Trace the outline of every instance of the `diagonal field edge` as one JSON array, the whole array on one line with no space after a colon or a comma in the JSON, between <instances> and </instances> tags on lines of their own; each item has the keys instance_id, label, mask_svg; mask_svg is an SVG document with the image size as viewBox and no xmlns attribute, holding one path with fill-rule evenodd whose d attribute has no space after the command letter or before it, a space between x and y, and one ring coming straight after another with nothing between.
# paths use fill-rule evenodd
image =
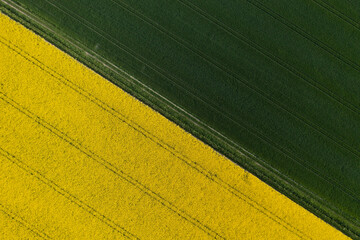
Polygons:
<instances>
[{"instance_id":1,"label":"diagonal field edge","mask_svg":"<svg viewBox=\"0 0 360 240\"><path fill-rule=\"evenodd\" d=\"M138 180L132 177L116 167L112 164L96 154L71 138L64 133L42 119L38 116L34 114L27 109L6 96L4 93L0 92L0 99L10 105L18 111L37 123L46 129L84 154L91 159L105 167L108 170L149 196L154 200L157 201L168 209L172 211L185 220L194 225L215 239L217 239L217 235L222 239L226 239L207 226L175 206L175 205L147 187Z\"/></svg>"},{"instance_id":2,"label":"diagonal field edge","mask_svg":"<svg viewBox=\"0 0 360 240\"><path fill-rule=\"evenodd\" d=\"M226 186L223 185L225 184L229 185L210 172L205 172L199 169L194 169L196 170L212 181L213 181L218 184L237 197L246 202L251 206L260 211L272 220L278 223L286 228L290 231L292 232L293 231L286 226L284 226L284 224L289 226L294 229L301 234L305 236L305 234L298 229L277 216L269 210L262 206L254 200L240 192L232 186L230 185L226 187ZM182 161L186 161L187 160L181 159L174 153L169 149L165 149L170 152L176 157ZM38 122L39 117L35 115L35 119L31 118ZM241 197L240 198L239 194L243 195L243 197L247 198L245 199ZM197 166L190 165L186 163L191 167L193 168ZM195 164L199 166L196 162L192 162ZM248 202L246 199L247 199L252 202ZM36 63L32 62L32 63L36 65ZM60 130L55 129L59 132ZM207 170L203 168L206 171L208 171ZM40 119L43 121L45 120ZM60 133L64 134L63 132ZM274 217L270 216L273 215ZM4 95L3 92L2 95Z\"/></svg>"},{"instance_id":3,"label":"diagonal field edge","mask_svg":"<svg viewBox=\"0 0 360 240\"><path fill-rule=\"evenodd\" d=\"M103 36L108 34L97 28L97 31L89 26L65 12L66 14L80 22L80 23L108 41L116 47L123 50L127 52L147 66L149 67L169 80L173 84L190 94L214 110L220 113L225 117L236 125L244 129L245 129L258 138L268 143L283 155L288 157L298 164L304 167L312 172L312 173L321 178L330 184L340 186L338 189L350 197L357 201L360 201L360 199L350 190L346 187L341 185L335 180L322 175L318 170L303 162L301 160L298 156L294 156L292 152L280 146L273 142L273 141L249 126L247 126L243 123L239 124L240 120L236 121L232 118L233 115L226 113L221 110L218 105L210 104L211 100L207 99L202 99L196 94L190 91L181 85L175 83L173 76L168 76L159 70L165 71L157 66L150 63L145 63L146 59L144 60L141 56L137 56L124 46L115 40L110 40ZM268 101L270 101L267 96L262 96ZM350 150L351 153L357 156L358 155ZM305 122L308 126L312 127L312 126ZM322 134L325 134L321 131L318 131ZM93 25L89 21L88 24ZM331 137L330 140L335 141ZM246 85L250 89L252 88ZM298 117L301 121L303 120ZM154 65L150 66L149 64ZM349 149L345 148L346 149L349 151ZM339 143L335 143L339 145Z\"/></svg>"},{"instance_id":4,"label":"diagonal field edge","mask_svg":"<svg viewBox=\"0 0 360 240\"><path fill-rule=\"evenodd\" d=\"M293 228L304 235L300 230L286 222L282 219L277 216L269 210L262 206L254 200L240 192L235 188L222 180L197 163L193 161L190 163L186 160L178 156L179 152L172 152L172 150L165 148L169 146L165 142L166 146L160 145L160 146L171 153L180 160L184 162L188 165L196 170L208 178L221 186L239 198L238 194L242 195L256 205L268 212L276 218ZM98 99L87 92L67 79L64 79L67 81L76 86L76 87L82 89L79 91L85 91L86 94L99 101L103 104L105 104ZM133 128L135 127L129 124L129 123L124 121L124 119L118 119L127 124L135 130L139 132L139 129ZM40 63L54 72L64 78L64 77L57 73L53 70L47 66L36 60L36 61ZM149 132L143 133L140 129L140 133L148 138L150 137L145 134L150 134ZM103 106L99 106L103 109L113 115L114 114L105 109ZM48 72L50 74L58 80L63 81L57 77L52 74ZM160 140L163 144L164 142L160 139L155 136L152 136ZM27 60L32 62L35 66L37 64L28 59ZM100 104L90 99L94 103L98 105ZM150 138L153 141L159 145L154 139ZM108 108L112 108L107 105L104 105ZM140 126L133 122L132 123L137 125L138 128ZM85 94L80 92L81 96ZM259 210L260 210L253 205L252 206ZM277 222L277 220L273 219L269 216L273 220ZM17 53L21 55L18 51ZM89 96L84 96L88 98ZM186 158L186 156L181 156ZM143 130L147 131L144 128ZM114 111L114 109L110 109ZM27 57L22 56L25 58ZM66 85L68 84L63 83ZM120 114L122 113L117 113Z\"/></svg>"},{"instance_id":5,"label":"diagonal field edge","mask_svg":"<svg viewBox=\"0 0 360 240\"><path fill-rule=\"evenodd\" d=\"M52 29L45 25L42 21L31 15L22 7L8 1L2 0L4 12L5 11L16 19L43 36L53 41L57 41L61 48L70 52L72 56L78 57L92 68L109 77L115 78L119 78L125 82L116 81L118 85L122 86L149 104L154 108L164 111L163 107L156 106L154 102L143 97L149 95L155 98L158 104L163 104L175 114L182 118L186 116L187 120L182 119L181 125L190 131L189 122L197 127L196 132L209 134L211 138L206 140L201 134L200 138L206 142L210 141L219 150L224 152L236 162L245 166L255 172L260 177L298 201L324 219L326 219L338 228L353 236L360 236L355 230L354 222L347 217L339 215L336 209L332 208L296 182L283 175L274 169L261 159L250 153L234 142L212 128L204 125L201 121L180 107L176 105L141 82L104 58L86 47L76 40L69 41L67 36L58 35ZM128 84L132 86L135 82L139 84L139 89L135 90L129 90L130 86ZM88 50L86 56L83 56L84 50ZM45 34L47 30L54 35ZM290 188L289 185L295 186L295 189ZM245 162L243 158L251 162ZM73 47L69 49L69 45Z\"/></svg>"}]
</instances>

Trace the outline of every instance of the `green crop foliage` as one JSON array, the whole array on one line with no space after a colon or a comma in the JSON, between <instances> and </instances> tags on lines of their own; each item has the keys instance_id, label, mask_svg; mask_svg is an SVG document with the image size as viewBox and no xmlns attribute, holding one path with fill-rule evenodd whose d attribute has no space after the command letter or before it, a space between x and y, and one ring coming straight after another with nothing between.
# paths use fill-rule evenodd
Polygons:
<instances>
[{"instance_id":1,"label":"green crop foliage","mask_svg":"<svg viewBox=\"0 0 360 240\"><path fill-rule=\"evenodd\" d=\"M88 0L70 1L41 0L37 1L17 0L17 5L30 12L26 15L10 6L14 1L3 1L2 5L6 12L123 88L212 146L274 187L352 237L360 236L360 117L360 4L355 1L332 0L324 2L320 0L285 1L231 0L222 1L152 0L144 1L122 0ZM173 106L138 83L126 81L127 77L113 69L119 68L173 103L178 107ZM100 59L89 57L88 52L97 54L116 66L111 68ZM36 16L52 30L47 29L29 16ZM81 43L81 48L76 48L67 41ZM181 112L179 107L192 115Z\"/></svg>"}]
</instances>

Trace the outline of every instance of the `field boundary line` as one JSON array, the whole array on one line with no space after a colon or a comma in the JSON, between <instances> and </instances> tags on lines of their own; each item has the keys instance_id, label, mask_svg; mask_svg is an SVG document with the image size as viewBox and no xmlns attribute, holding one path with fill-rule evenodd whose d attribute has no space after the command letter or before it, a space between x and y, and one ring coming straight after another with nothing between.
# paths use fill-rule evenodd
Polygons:
<instances>
[{"instance_id":1,"label":"field boundary line","mask_svg":"<svg viewBox=\"0 0 360 240\"><path fill-rule=\"evenodd\" d=\"M269 218L285 228L289 231L297 235L298 234L293 232L293 230L287 228L289 227L300 233L305 236L303 232L284 220L248 196L241 192L237 189L224 181L197 163L192 160L188 161L183 158L179 157L177 152L173 152L162 145L163 148L190 167L198 172L207 178L211 181L216 183L223 188L241 200L245 202L257 210L265 215ZM90 151L85 147L71 138L67 136L67 135L36 115L32 113L27 109L15 102L3 93L1 91L0 94L7 98L7 100L0 96L0 100L1 99L9 104L33 120L53 133L91 158L104 166L105 165L96 160L89 154L84 152L80 147ZM137 180L126 174L130 178L140 184L152 193L157 194L148 188ZM112 166L110 167L116 168L110 163L94 153L90 152L92 154L106 162ZM190 217L196 221L200 223L200 221L195 219L179 208L178 211L182 212ZM158 145L162 144L154 141L156 140L150 138L145 134L140 132L141 134L150 139ZM157 197L167 202L176 208L173 204L159 195ZM58 131L63 135L71 140L67 140L56 133ZM56 130L54 131L49 129L45 124L50 126L52 128ZM26 113L18 108L24 108L27 113ZM139 132L139 130L130 125L134 130ZM105 167L109 170L115 173L114 170L110 169L106 166ZM35 65L37 64L29 60L31 62ZM120 119L122 122L126 122L124 120ZM18 105L19 107L14 106L14 104ZM8 101L14 102L13 104ZM123 174L125 173L120 170ZM162 205L166 206L161 202ZM158 199L153 199L158 201ZM180 215L177 211L176 213ZM203 225L207 228L209 227ZM19 52L17 52L20 56ZM124 180L128 181L127 179ZM154 198L153 196L150 197ZM188 222L192 223L191 221ZM81 147L76 146L77 145Z\"/></svg>"},{"instance_id":2,"label":"field boundary line","mask_svg":"<svg viewBox=\"0 0 360 240\"><path fill-rule=\"evenodd\" d=\"M180 153L161 139L152 134L133 121L130 120L136 127L133 126L126 117L105 103L93 96L89 93L61 75L39 61L35 59L38 62L58 75L65 80L71 84L75 85L80 91L73 88L65 83L64 84L71 88L75 91L84 96L104 110L128 125L136 131L140 133L151 140L158 145L168 151L177 158L192 168L211 180L215 182L228 191L241 199L237 194L244 194L238 190L234 187L220 178L216 176L216 174L212 173L208 170L196 162L191 160L186 156ZM253 202L261 208L264 208L263 206L247 196L246 196L249 200ZM268 212L278 218L284 221L269 210L265 208ZM53 73L47 73L62 82L62 80L52 74ZM301 232L300 230L293 226L288 223L284 222L286 225L290 225L298 231ZM90 97L95 98L96 102L89 98ZM28 59L31 62L35 65L37 64ZM99 104L103 104L105 106L100 106ZM86 96L85 94L81 92L86 92ZM16 52L21 55L17 50ZM20 50L24 52L21 48ZM120 115L120 117L115 115ZM136 128L139 127L140 129ZM158 141L154 140L157 139ZM233 192L236 191L237 193Z\"/></svg>"},{"instance_id":3,"label":"field boundary line","mask_svg":"<svg viewBox=\"0 0 360 240\"><path fill-rule=\"evenodd\" d=\"M324 94L333 101L334 101L345 107L353 112L355 111L348 107L337 99L335 94L331 92L327 93L315 85L312 84L313 80L306 80L309 78L302 73L301 73L292 66L284 62L279 58L263 49L260 51L261 47L254 42L248 39L244 40L245 37L236 32L235 34L227 31L234 31L225 29L222 23L215 22L212 16L210 16L202 10L196 6L190 3L186 5L188 3L184 3L185 7L194 6L191 10L197 13L204 18L216 25L229 34L257 51L282 67L297 77L305 82L311 87L319 91ZM275 106L277 106L284 111L301 121L305 124L324 136L329 139L337 145L342 148L354 155L360 158L360 151L355 149L351 146L343 141L340 140L332 135L327 131L323 129L320 125L313 123L309 120L303 117L297 112L289 110L289 108L285 106L280 102L271 97L266 93L262 90L252 86L248 84L244 77L239 76L239 74L235 73L230 70L226 70L225 66L223 71L227 71L229 76L234 79L238 79L240 83L251 89L267 100ZM176 0L182 3L185 0ZM202 13L200 13L195 10L197 8ZM244 83L239 79L244 79L245 83ZM360 115L360 112L355 112L356 114ZM240 37L234 35L241 35ZM225 25L226 29L228 27Z\"/></svg>"},{"instance_id":4,"label":"field boundary line","mask_svg":"<svg viewBox=\"0 0 360 240\"><path fill-rule=\"evenodd\" d=\"M18 111L48 130L64 141L68 143L72 146L79 150L83 153L88 157L99 163L100 162L96 160L89 154L84 152L81 148L75 145L78 145L85 149L81 144L75 141L71 142L66 139L67 135L51 125L42 119L14 101L6 96L4 93L0 92L0 100L1 100L10 105ZM283 219L277 216L269 210L263 206L259 204L243 193L242 193L237 190L233 191L225 188L225 189L233 194L241 200L245 202L255 209L263 214L273 221L277 223L289 231L296 235L301 239L305 239L302 235L306 236L306 235L292 225L288 223ZM163 198L159 195L148 188L140 182L130 176L126 176L137 183L143 187L141 189L137 186L126 179L122 177L117 173L105 166L105 168L109 170L128 182L132 185L138 188L145 193L155 200L159 201L162 205L173 211L175 210L169 208L166 204L153 197L152 194L157 195L157 197L168 203L176 208L172 203ZM31 174L34 172L53 184L68 194L63 194L58 191L49 185L54 190L70 200L72 202L78 205L76 202L68 198L67 195L69 195L74 198L81 202L81 200L67 192L67 191L58 186L52 181L43 176L39 171L34 170L32 172L27 172ZM7 157L3 152L19 161L16 157L0 147L0 154ZM210 175L205 175L203 172L203 175L211 181L215 182L214 177L216 177L216 174ZM208 233L212 238L218 239L217 236L218 236L222 239L226 239L218 234L215 236L213 236ZM193 222L191 222L179 213L177 211L176 214L195 225ZM297 233L285 226L288 225L296 230L302 234ZM61 132L65 136L63 137L56 133L57 131ZM24 165L31 170L32 170L29 166L22 162L20 162ZM236 193L236 191L240 193L243 197ZM125 173L121 170L118 170L123 174ZM179 211L185 213L181 208ZM90 208L86 203L85 206ZM312 238L307 236L308 239L312 239ZM151 194L147 193L151 190ZM94 217L98 217L97 216L96 216L91 213ZM45 124L50 126L51 127L45 126ZM26 171L23 167L19 166L20 167ZM94 212L98 210L93 209ZM266 213L265 211L269 212L270 214ZM285 224L281 223L282 220ZM40 179L39 180L47 184ZM147 191L143 189L144 187ZM263 208L264 210L259 209ZM280 220L276 220L276 218ZM244 199L247 198L248 200ZM270 216L273 215L274 217Z\"/></svg>"},{"instance_id":5,"label":"field boundary line","mask_svg":"<svg viewBox=\"0 0 360 240\"><path fill-rule=\"evenodd\" d=\"M360 158L360 152L354 149L350 146L342 141L337 139L330 135L327 131L323 129L318 125L312 123L303 117L289 110L280 103L270 97L265 93L261 90L252 86L245 81L241 81L239 77L234 76L224 70L213 64L215 66L231 77L239 82L249 89L255 92L262 97L271 104L278 107L289 114L302 122L317 132L329 139L339 147L344 149L359 158ZM191 95L202 101L205 104L211 107L224 116L229 114L222 111L216 103L208 103L212 101L203 96L206 101L202 100L197 94L192 93L185 87L179 84L171 79L178 79L170 75L164 70L154 65L152 69L162 75L175 85L181 88L186 92L191 93ZM82 24L98 34L101 34L97 31L101 31L103 33L102 37L109 41L117 47L127 51L119 46L118 44L122 45L115 39L111 40L105 37L104 34L109 36L111 39L112 37L81 17L74 13L75 15L92 26L90 27L82 22L78 19L73 16L53 3L46 0L50 4L66 14L80 22ZM322 178L335 183L341 186L341 192L344 188L348 193L345 194L348 194L359 201L360 201L353 192L333 179L322 176ZM146 60L139 60L143 63L148 66L153 64L145 59ZM231 117L226 117L234 123L238 123L232 119L233 115L230 114ZM310 168L315 170L319 176L319 171L311 167L307 166L306 168ZM166 73L164 74L159 71L154 69L154 67ZM275 143L271 143L279 150L280 147L275 145ZM252 131L259 135L258 131L252 129ZM263 136L259 138L265 139L265 137ZM135 57L136 53L131 56ZM301 165L306 166L302 162ZM112 2L117 3L112 0ZM114 40L117 44L113 42ZM289 153L286 155L289 156ZM92 29L94 28L98 30ZM204 58L203 56L199 55ZM295 158L299 159L298 157Z\"/></svg>"},{"instance_id":6,"label":"field boundary line","mask_svg":"<svg viewBox=\"0 0 360 240\"><path fill-rule=\"evenodd\" d=\"M246 80L243 80L247 83L243 83L240 79L243 78L242 77L223 66L214 60L216 62L210 62L212 58L207 55L206 54L202 55L203 53L195 47L195 51L190 44L180 38L166 29L160 26L160 24L140 13L136 10L124 3L121 3L117 0L109 0L112 2L134 15L146 23L147 23L185 47L215 66L220 69L229 76L236 80L240 80L241 83L250 89L256 92L270 102L274 103L274 106L279 106L283 110L293 116L307 125L319 133L326 137L332 141L338 146L346 150L355 156L360 158L360 152L342 141L338 139L330 134L320 126L306 119L296 112L290 110L281 103L274 99L270 97L264 92L262 90L248 84ZM216 65L222 66L220 67Z\"/></svg>"},{"instance_id":7,"label":"field boundary line","mask_svg":"<svg viewBox=\"0 0 360 240\"><path fill-rule=\"evenodd\" d=\"M205 104L224 116L235 124L249 131L250 127L248 126L244 127L239 125L239 123L232 118L234 115L230 114L231 117L226 113L221 110L217 104L211 103L212 101L203 96L205 100L199 97L199 94L195 94L190 91L185 87L179 84L172 79L177 79L166 72L162 74L159 70L165 71L155 65L145 59L146 60L140 60L142 57L130 52L133 50L126 50L126 46L121 47L116 43L103 36L108 34L104 32L102 34L100 33L98 28L84 19L82 19L98 30L96 30L90 27L57 6L49 3L54 6L76 20L108 41L115 46L121 49L130 54L135 58L144 64L166 78L173 84L180 88L184 91L190 94L194 97L198 99ZM354 199L360 201L356 195L350 190L347 187L343 186L333 179L322 176L319 171L307 165L301 161L299 157L295 157L297 160L294 159L294 156L291 157L292 153L288 150L278 146L266 137L261 134L256 130L252 129L250 133L256 136L256 137L268 142L271 146L275 148L283 154L309 170L326 181L334 185L334 183L342 187L338 189ZM271 101L265 95L260 94L268 101ZM247 86L246 87L251 89L251 87ZM236 120L241 122L241 120L237 119ZM122 46L123 44L118 43ZM349 151L354 154L351 150ZM155 68L160 69L156 70ZM48 2L50 1L44 0ZM302 121L301 119L298 120Z\"/></svg>"},{"instance_id":8,"label":"field boundary line","mask_svg":"<svg viewBox=\"0 0 360 240\"><path fill-rule=\"evenodd\" d=\"M150 189L145 185L138 180L134 178L115 166L113 164L99 156L78 142L73 139L63 132L30 111L13 100L6 95L2 92L0 92L0 99L10 105L18 111L37 123L49 131L53 134L81 152L91 159L98 163L114 174L119 177L123 180L147 195L152 199L158 202L166 208L170 210L183 219L203 231L207 234L215 239L226 239L206 225L195 218L191 216L183 210L178 208L171 202L167 200L157 193ZM113 220L107 219L111 221Z\"/></svg>"},{"instance_id":9,"label":"field boundary line","mask_svg":"<svg viewBox=\"0 0 360 240\"><path fill-rule=\"evenodd\" d=\"M201 120L156 91L129 73L97 53L87 47L77 40L63 33L55 32L56 26L49 25L20 6L12 1L4 0L0 0L3 4L3 10L8 15L15 19L45 38L49 41L56 42L60 49L67 52L72 56L78 58L88 66L95 71L100 72L102 76L106 76L114 84L125 89L128 93L141 99L153 108L161 112L166 116L179 124L193 134L197 133L199 138L211 145L216 149L231 158L234 163L244 166L259 178L264 180L274 188L281 192L286 194L306 208L311 210L318 216L328 221L337 228L352 236L360 236L358 231L359 227L357 220L349 216L342 215L339 209L334 208L325 202L312 192L295 181L274 168L262 159L250 152L240 145L210 126L204 124ZM166 114L165 109L172 112L173 115ZM174 118L175 115L179 117L176 122Z\"/></svg>"},{"instance_id":10,"label":"field boundary line","mask_svg":"<svg viewBox=\"0 0 360 240\"><path fill-rule=\"evenodd\" d=\"M16 214L12 211L6 207L1 203L0 204L0 212L1 212L12 220L18 223L23 226L29 231L33 233L39 237L43 239L54 239L51 237L43 231L38 229L34 226L26 221L24 218ZM1 155L1 151L0 153Z\"/></svg>"}]
</instances>

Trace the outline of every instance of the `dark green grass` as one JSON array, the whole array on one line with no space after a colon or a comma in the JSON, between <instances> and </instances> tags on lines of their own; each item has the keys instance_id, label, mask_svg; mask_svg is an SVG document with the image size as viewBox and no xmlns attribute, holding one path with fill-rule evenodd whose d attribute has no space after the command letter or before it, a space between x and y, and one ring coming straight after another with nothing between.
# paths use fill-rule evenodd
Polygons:
<instances>
[{"instance_id":1,"label":"dark green grass","mask_svg":"<svg viewBox=\"0 0 360 240\"><path fill-rule=\"evenodd\" d=\"M184 1L80 0L46 1L17 0L19 4L40 18L58 34L54 35L22 14L12 10L6 12L85 63L214 147L271 185L352 237L360 236L360 107L360 30L358 25L360 4L340 1L280 1ZM124 76L119 76L89 57L84 52L66 43L65 39L78 40L84 44L84 49L93 50L191 114L202 121L202 125L197 125L185 114L175 111L170 105L141 88L138 84L127 82ZM240 146L250 152L245 157L238 152ZM223 134L226 138L219 137L210 127Z\"/></svg>"}]
</instances>

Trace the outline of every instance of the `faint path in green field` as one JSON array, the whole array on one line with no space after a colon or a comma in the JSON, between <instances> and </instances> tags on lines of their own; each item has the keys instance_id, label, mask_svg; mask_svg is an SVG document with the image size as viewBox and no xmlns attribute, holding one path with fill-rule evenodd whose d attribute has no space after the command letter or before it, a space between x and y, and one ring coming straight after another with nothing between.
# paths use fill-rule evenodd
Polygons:
<instances>
[{"instance_id":1,"label":"faint path in green field","mask_svg":"<svg viewBox=\"0 0 360 240\"><path fill-rule=\"evenodd\" d=\"M118 0L96 1L65 1L59 2L48 0L34 1L20 0L21 5L47 24L58 36L54 36L42 26L38 26L49 39L62 48L79 57L89 65L106 76L112 81L133 94L260 177L268 183L350 235L359 235L360 199L360 150L360 44L360 31L356 23L357 15L335 1L325 5L320 1L250 1L225 1L221 3L214 1L122 1ZM133 78L133 82L124 81L128 76L116 75L122 69ZM80 42L80 49L66 43L67 38ZM104 66L95 64L100 61Z\"/></svg>"}]
</instances>

